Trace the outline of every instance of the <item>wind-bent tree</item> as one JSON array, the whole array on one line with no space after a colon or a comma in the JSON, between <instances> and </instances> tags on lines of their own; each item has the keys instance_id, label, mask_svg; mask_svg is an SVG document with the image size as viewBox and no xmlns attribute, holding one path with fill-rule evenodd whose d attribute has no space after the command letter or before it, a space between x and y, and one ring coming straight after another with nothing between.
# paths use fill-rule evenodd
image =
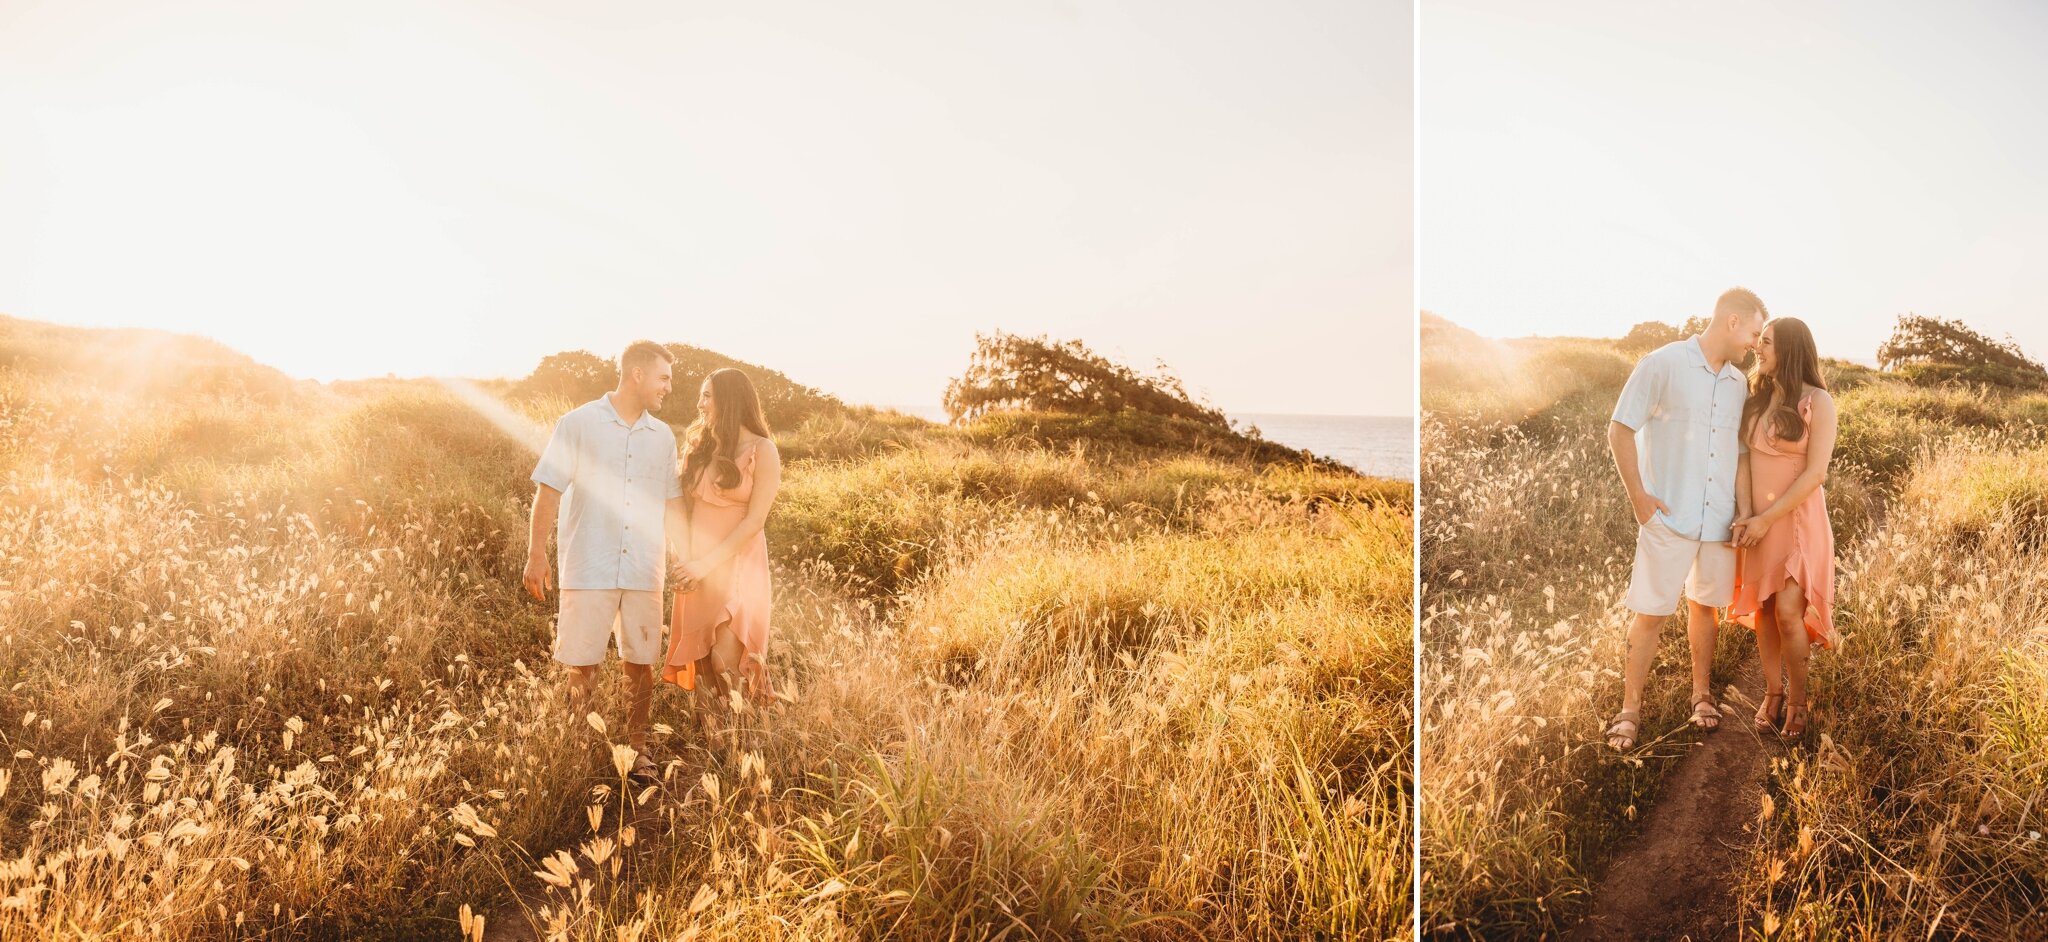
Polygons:
<instances>
[{"instance_id":1,"label":"wind-bent tree","mask_svg":"<svg viewBox=\"0 0 2048 942\"><path fill-rule=\"evenodd\" d=\"M1001 331L977 335L977 346L964 373L947 384L942 403L954 421L970 420L992 412L1017 410L1099 415L1133 411L1187 419L1228 432L1231 423L1220 410L1196 402L1163 363L1149 376L1096 355L1078 341L1053 341L1043 337L1023 337Z\"/></svg>"},{"instance_id":2,"label":"wind-bent tree","mask_svg":"<svg viewBox=\"0 0 2048 942\"><path fill-rule=\"evenodd\" d=\"M2048 371L2040 362L2028 357L2014 340L1997 341L1955 319L1943 319L1908 313L1900 316L1892 335L1878 347L1877 356L1881 369L1899 372L1918 383L1960 382L1977 383L2025 389L2048 387Z\"/></svg>"}]
</instances>

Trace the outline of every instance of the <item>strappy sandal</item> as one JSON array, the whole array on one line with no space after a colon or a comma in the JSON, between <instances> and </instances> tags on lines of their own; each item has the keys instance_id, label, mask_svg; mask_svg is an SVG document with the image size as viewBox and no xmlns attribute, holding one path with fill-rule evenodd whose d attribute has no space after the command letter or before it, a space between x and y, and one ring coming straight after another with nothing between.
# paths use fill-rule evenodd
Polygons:
<instances>
[{"instance_id":1,"label":"strappy sandal","mask_svg":"<svg viewBox=\"0 0 2048 942\"><path fill-rule=\"evenodd\" d=\"M1622 710L1615 715L1605 733L1608 745L1619 752L1624 752L1634 747L1639 731L1640 717L1638 711ZM1627 732L1621 731L1626 724Z\"/></svg>"},{"instance_id":2,"label":"strappy sandal","mask_svg":"<svg viewBox=\"0 0 2048 942\"><path fill-rule=\"evenodd\" d=\"M643 752L636 757L629 775L632 780L644 783L651 783L659 781L660 775L660 767L655 763Z\"/></svg>"},{"instance_id":3,"label":"strappy sandal","mask_svg":"<svg viewBox=\"0 0 2048 942\"><path fill-rule=\"evenodd\" d=\"M1766 693L1752 723L1758 731L1775 731L1782 721L1785 696L1783 691L1775 693ZM1776 709L1772 707L1772 701L1777 701Z\"/></svg>"},{"instance_id":4,"label":"strappy sandal","mask_svg":"<svg viewBox=\"0 0 2048 942\"><path fill-rule=\"evenodd\" d=\"M1716 704L1714 695L1709 692L1696 694L1693 698L1692 725L1704 731L1717 730L1723 717Z\"/></svg>"},{"instance_id":5,"label":"strappy sandal","mask_svg":"<svg viewBox=\"0 0 2048 942\"><path fill-rule=\"evenodd\" d=\"M1807 729L1809 718L1809 709L1805 705L1793 710L1788 703L1784 722L1779 734L1785 739L1795 739L1800 738Z\"/></svg>"}]
</instances>

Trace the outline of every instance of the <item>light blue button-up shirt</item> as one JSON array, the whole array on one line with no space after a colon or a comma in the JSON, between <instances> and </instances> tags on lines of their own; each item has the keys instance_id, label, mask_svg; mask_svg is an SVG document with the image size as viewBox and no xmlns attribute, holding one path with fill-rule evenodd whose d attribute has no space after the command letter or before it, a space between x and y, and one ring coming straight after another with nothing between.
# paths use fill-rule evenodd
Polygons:
<instances>
[{"instance_id":1,"label":"light blue button-up shirt","mask_svg":"<svg viewBox=\"0 0 2048 942\"><path fill-rule=\"evenodd\" d=\"M1738 428L1749 390L1745 375L1732 361L1714 371L1696 337L1669 344L1643 357L1629 377L1612 414L1612 420L1635 430L1640 474L1645 489L1670 509L1655 513L1674 533L1700 542L1729 540L1735 511L1736 470L1743 449Z\"/></svg>"},{"instance_id":2,"label":"light blue button-up shirt","mask_svg":"<svg viewBox=\"0 0 2048 942\"><path fill-rule=\"evenodd\" d=\"M567 589L614 589L661 591L665 575L664 512L667 499L681 495L676 434L648 411L629 427L605 395L571 411L559 419L532 475L533 481L564 493L557 528L560 588Z\"/></svg>"}]
</instances>

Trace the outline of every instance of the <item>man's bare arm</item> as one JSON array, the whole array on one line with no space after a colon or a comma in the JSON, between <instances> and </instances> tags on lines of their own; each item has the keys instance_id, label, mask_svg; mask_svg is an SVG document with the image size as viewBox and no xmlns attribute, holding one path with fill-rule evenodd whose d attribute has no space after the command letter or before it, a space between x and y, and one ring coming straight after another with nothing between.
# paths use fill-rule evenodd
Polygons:
<instances>
[{"instance_id":1,"label":"man's bare arm","mask_svg":"<svg viewBox=\"0 0 2048 942\"><path fill-rule=\"evenodd\" d=\"M1659 510L1669 513L1669 508L1659 499L1645 490L1641 478L1634 430L1619 422L1609 421L1608 441L1635 518L1639 525L1647 525L1654 513Z\"/></svg>"},{"instance_id":2,"label":"man's bare arm","mask_svg":"<svg viewBox=\"0 0 2048 942\"><path fill-rule=\"evenodd\" d=\"M545 601L547 591L553 588L552 570L548 564L547 551L548 537L555 528L561 496L561 492L543 484L537 485L530 524L528 561L523 576L523 586L536 600Z\"/></svg>"}]
</instances>

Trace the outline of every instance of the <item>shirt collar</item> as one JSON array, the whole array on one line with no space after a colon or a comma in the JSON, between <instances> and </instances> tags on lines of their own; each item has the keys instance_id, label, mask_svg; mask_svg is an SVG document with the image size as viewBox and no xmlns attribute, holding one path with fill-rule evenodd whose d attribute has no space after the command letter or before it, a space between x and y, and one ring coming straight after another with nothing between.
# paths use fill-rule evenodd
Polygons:
<instances>
[{"instance_id":1,"label":"shirt collar","mask_svg":"<svg viewBox=\"0 0 2048 942\"><path fill-rule=\"evenodd\" d=\"M1718 372L1713 371L1703 349L1699 335L1695 335L1686 343L1686 348L1689 352L1694 363L1701 369L1716 373L1717 378L1725 378L1744 379L1742 372L1733 359L1726 361Z\"/></svg>"},{"instance_id":2,"label":"shirt collar","mask_svg":"<svg viewBox=\"0 0 2048 942\"><path fill-rule=\"evenodd\" d=\"M633 429L652 428L652 421L651 410L643 410L638 420L633 424L628 426L616 409L611 400L611 393L607 392L599 397L600 406L616 424Z\"/></svg>"}]
</instances>

